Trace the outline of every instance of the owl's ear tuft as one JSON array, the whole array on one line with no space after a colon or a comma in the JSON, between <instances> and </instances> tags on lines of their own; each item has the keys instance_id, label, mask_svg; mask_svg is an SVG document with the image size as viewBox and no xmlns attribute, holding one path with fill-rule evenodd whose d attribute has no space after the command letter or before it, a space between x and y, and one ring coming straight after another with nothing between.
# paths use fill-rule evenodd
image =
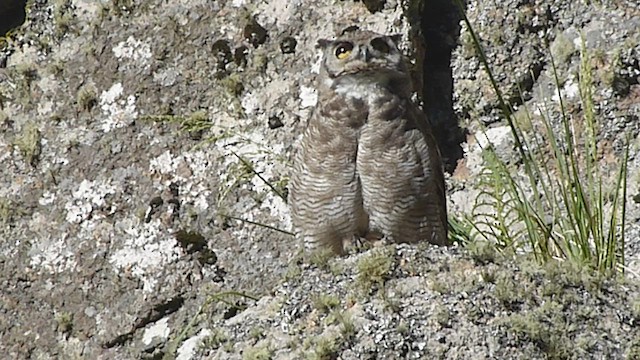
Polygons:
<instances>
[{"instance_id":1,"label":"owl's ear tuft","mask_svg":"<svg viewBox=\"0 0 640 360\"><path fill-rule=\"evenodd\" d=\"M340 36L342 36L348 33L355 32L361 29L356 25L352 25L345 28L340 32Z\"/></svg>"},{"instance_id":2,"label":"owl's ear tuft","mask_svg":"<svg viewBox=\"0 0 640 360\"><path fill-rule=\"evenodd\" d=\"M331 45L333 42L333 40L324 39L320 39L317 41L316 48L320 48L324 49Z\"/></svg>"}]
</instances>

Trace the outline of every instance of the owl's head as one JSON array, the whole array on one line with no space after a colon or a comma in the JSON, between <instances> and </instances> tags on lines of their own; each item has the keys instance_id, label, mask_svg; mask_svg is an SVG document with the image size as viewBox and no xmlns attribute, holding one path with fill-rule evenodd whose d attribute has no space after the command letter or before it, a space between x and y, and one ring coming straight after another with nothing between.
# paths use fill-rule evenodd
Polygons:
<instances>
[{"instance_id":1,"label":"owl's head","mask_svg":"<svg viewBox=\"0 0 640 360\"><path fill-rule=\"evenodd\" d=\"M329 79L335 80L347 76L366 77L372 80L382 80L399 77L403 78L408 76L407 67L404 56L398 48L397 43L399 36L387 36L360 29L354 26L343 30L342 34L335 40L320 39L317 46L323 50L322 70Z\"/></svg>"}]
</instances>

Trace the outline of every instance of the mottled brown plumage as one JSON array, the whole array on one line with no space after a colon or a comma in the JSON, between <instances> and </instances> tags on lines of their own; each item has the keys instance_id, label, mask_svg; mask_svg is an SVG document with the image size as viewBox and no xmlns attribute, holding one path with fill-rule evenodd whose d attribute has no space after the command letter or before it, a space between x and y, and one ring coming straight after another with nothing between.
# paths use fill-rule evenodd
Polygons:
<instances>
[{"instance_id":1,"label":"mottled brown plumage","mask_svg":"<svg viewBox=\"0 0 640 360\"><path fill-rule=\"evenodd\" d=\"M398 49L394 38L356 29L346 33L334 41L320 40L317 44L325 51L318 83L318 103L313 112L303 136L296 158L290 184L290 202L296 234L308 248L325 247L342 254L344 241L373 234L381 234L389 241L413 243L423 241L442 245L447 243L447 222L444 180L439 152L425 116L418 106L411 101L411 80L404 57Z\"/></svg>"}]
</instances>

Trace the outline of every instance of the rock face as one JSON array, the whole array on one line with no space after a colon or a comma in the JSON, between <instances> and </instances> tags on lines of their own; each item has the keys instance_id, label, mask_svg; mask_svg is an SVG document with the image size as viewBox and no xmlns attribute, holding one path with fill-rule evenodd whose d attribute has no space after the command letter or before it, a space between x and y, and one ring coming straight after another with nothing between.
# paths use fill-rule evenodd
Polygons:
<instances>
[{"instance_id":1,"label":"rock face","mask_svg":"<svg viewBox=\"0 0 640 360\"><path fill-rule=\"evenodd\" d=\"M0 40L0 269L0 352L11 358L159 359L163 357L192 358L422 358L434 356L457 358L526 358L557 357L632 358L640 353L638 287L632 280L626 286L590 278L574 269L543 269L468 253L464 250L403 246L378 249L312 267L297 264L298 245L293 241L285 199L291 151L315 102L314 82L319 61L314 42L353 24L378 32L403 34L403 49L416 59L417 90L431 118L451 171L463 154L460 142L465 139L455 120L474 131L473 119L494 123L497 105L455 7L448 1L374 1L352 2L312 1L104 1L29 1L25 23L9 38ZM620 155L623 134L638 135L640 58L639 7L633 0L590 5L566 1L466 2L468 16L487 45L485 49L513 106L519 104L514 92L520 87L533 105L552 80L545 41L549 43L560 72L567 75L564 91L570 93L580 59L580 33L595 57L596 93L603 140L611 143L609 156ZM632 272L638 270L638 206L630 201L627 252ZM630 179L636 179L639 165L634 142ZM582 344L578 353L566 350L572 340ZM629 194L637 194L637 181L630 181ZM459 190L452 198L466 198Z\"/></svg>"},{"instance_id":2,"label":"rock face","mask_svg":"<svg viewBox=\"0 0 640 360\"><path fill-rule=\"evenodd\" d=\"M265 358L282 359L432 359L437 358L466 359L623 358L638 355L637 316L626 301L638 293L637 284L628 290L561 262L541 267L533 262L523 261L516 265L483 248L475 248L466 253L451 249L401 246L375 249L360 255L328 262L324 268L303 268L275 289L272 296L264 297L252 307L233 318L213 323L199 354L204 358L223 359Z\"/></svg>"}]
</instances>

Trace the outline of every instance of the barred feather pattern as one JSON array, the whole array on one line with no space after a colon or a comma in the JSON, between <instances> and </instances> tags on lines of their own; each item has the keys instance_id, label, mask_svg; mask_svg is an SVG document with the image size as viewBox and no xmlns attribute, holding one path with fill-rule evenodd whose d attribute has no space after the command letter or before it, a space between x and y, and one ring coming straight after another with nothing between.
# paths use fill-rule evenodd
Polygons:
<instances>
[{"instance_id":1,"label":"barred feather pattern","mask_svg":"<svg viewBox=\"0 0 640 360\"><path fill-rule=\"evenodd\" d=\"M429 130L427 120L423 113L407 99L402 99L390 92L377 99L379 104L375 111L370 112L367 124L362 129L359 140L356 171L361 177L364 210L369 216L369 230L379 232L392 242L414 243L424 241L439 245L448 245L447 232L447 222L444 179L440 157L435 140Z\"/></svg>"},{"instance_id":2,"label":"barred feather pattern","mask_svg":"<svg viewBox=\"0 0 640 360\"><path fill-rule=\"evenodd\" d=\"M355 237L379 234L390 241L413 243L424 241L440 245L448 244L444 178L440 156L426 117L417 105L411 101L411 81L404 57L397 48L394 38L365 31L356 30L335 40L320 40L319 45L325 51L318 84L318 103L310 118L295 156L289 189L289 201L296 234L308 249L328 248L339 254L343 253L343 243Z\"/></svg>"},{"instance_id":3,"label":"barred feather pattern","mask_svg":"<svg viewBox=\"0 0 640 360\"><path fill-rule=\"evenodd\" d=\"M343 243L358 235L364 235L368 224L368 220L363 207L361 185L356 169L357 134L367 115L361 112L364 108L363 103L355 101L349 105L344 97L336 97L314 110L299 146L294 162L294 170L291 177L289 189L289 202L291 207L292 221L298 237L302 239L307 249L314 249L319 247L330 248L336 253L343 253Z\"/></svg>"}]
</instances>

